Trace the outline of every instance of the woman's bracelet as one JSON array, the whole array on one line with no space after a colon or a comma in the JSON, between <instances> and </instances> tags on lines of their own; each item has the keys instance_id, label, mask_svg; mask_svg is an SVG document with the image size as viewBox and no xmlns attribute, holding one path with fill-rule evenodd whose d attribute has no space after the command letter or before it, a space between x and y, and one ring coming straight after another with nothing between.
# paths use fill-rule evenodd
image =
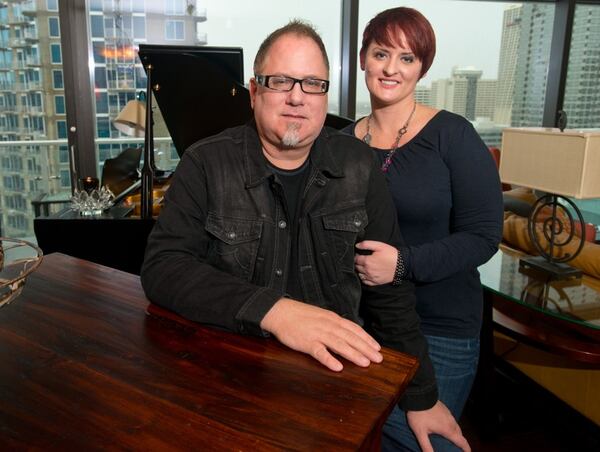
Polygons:
<instances>
[{"instance_id":1,"label":"woman's bracelet","mask_svg":"<svg viewBox=\"0 0 600 452\"><path fill-rule=\"evenodd\" d=\"M400 249L398 249L396 266L392 283L392 285L396 286L401 284L405 276L406 270Z\"/></svg>"}]
</instances>

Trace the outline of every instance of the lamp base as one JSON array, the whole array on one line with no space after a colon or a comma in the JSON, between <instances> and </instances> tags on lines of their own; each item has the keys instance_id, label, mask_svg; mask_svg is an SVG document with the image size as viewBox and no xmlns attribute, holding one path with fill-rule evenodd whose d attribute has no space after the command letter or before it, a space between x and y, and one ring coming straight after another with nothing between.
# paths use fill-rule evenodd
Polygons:
<instances>
[{"instance_id":1,"label":"lamp base","mask_svg":"<svg viewBox=\"0 0 600 452\"><path fill-rule=\"evenodd\" d=\"M533 269L546 275L555 280L578 279L582 278L582 271L563 263L550 262L541 256L527 256L529 257L524 257L519 260L519 264L520 268L529 269Z\"/></svg>"}]
</instances>

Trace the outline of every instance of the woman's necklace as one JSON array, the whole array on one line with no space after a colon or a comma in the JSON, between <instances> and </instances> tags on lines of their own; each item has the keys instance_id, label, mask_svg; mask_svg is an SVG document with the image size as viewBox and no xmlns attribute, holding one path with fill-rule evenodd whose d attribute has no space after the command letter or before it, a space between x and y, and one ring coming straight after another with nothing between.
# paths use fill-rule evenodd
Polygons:
<instances>
[{"instance_id":1,"label":"woman's necklace","mask_svg":"<svg viewBox=\"0 0 600 452\"><path fill-rule=\"evenodd\" d=\"M395 140L391 148L387 153L384 161L381 167L382 172L387 172L392 160L393 156L397 149L400 141L403 135L406 134L409 124L416 110L416 100L413 107L413 108L407 120L403 126L399 129ZM362 140L364 142L368 145L370 145L372 138L370 131L370 126L371 122L372 114L369 114L367 121L367 130Z\"/></svg>"}]
</instances>

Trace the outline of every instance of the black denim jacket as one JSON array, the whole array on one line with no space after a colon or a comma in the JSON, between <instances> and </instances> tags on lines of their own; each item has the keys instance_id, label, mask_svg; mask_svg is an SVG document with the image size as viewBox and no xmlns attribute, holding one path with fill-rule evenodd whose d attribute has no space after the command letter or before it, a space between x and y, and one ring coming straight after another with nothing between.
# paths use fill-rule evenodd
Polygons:
<instances>
[{"instance_id":1,"label":"black denim jacket","mask_svg":"<svg viewBox=\"0 0 600 452\"><path fill-rule=\"evenodd\" d=\"M254 123L250 123L197 142L185 152L165 197L165 206L149 238L141 275L143 287L150 300L192 320L245 334L266 335L260 328L261 319L285 293L288 256L293 242L284 207L283 188L277 176L267 165ZM384 285L372 288L362 287L354 269L355 242L367 239L401 245L396 216L386 184L367 147L354 138L326 128L321 133L310 152L311 170L304 193L299 218L298 258L300 282L304 297L301 301L331 310L364 326L382 344L416 356L420 362L420 367L401 404L404 409L427 409L437 401L437 389L424 337L419 330L419 322L415 309L414 289L408 282L398 287Z\"/></svg>"}]
</instances>

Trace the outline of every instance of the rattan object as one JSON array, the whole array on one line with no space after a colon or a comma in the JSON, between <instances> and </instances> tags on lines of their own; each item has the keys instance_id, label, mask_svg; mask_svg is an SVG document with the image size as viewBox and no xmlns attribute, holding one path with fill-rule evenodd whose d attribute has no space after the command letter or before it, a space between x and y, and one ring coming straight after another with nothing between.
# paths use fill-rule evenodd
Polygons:
<instances>
[{"instance_id":1,"label":"rattan object","mask_svg":"<svg viewBox=\"0 0 600 452\"><path fill-rule=\"evenodd\" d=\"M21 292L25 283L27 276L35 270L40 265L43 255L42 250L34 244L23 240L0 237L0 308L14 300Z\"/></svg>"}]
</instances>

